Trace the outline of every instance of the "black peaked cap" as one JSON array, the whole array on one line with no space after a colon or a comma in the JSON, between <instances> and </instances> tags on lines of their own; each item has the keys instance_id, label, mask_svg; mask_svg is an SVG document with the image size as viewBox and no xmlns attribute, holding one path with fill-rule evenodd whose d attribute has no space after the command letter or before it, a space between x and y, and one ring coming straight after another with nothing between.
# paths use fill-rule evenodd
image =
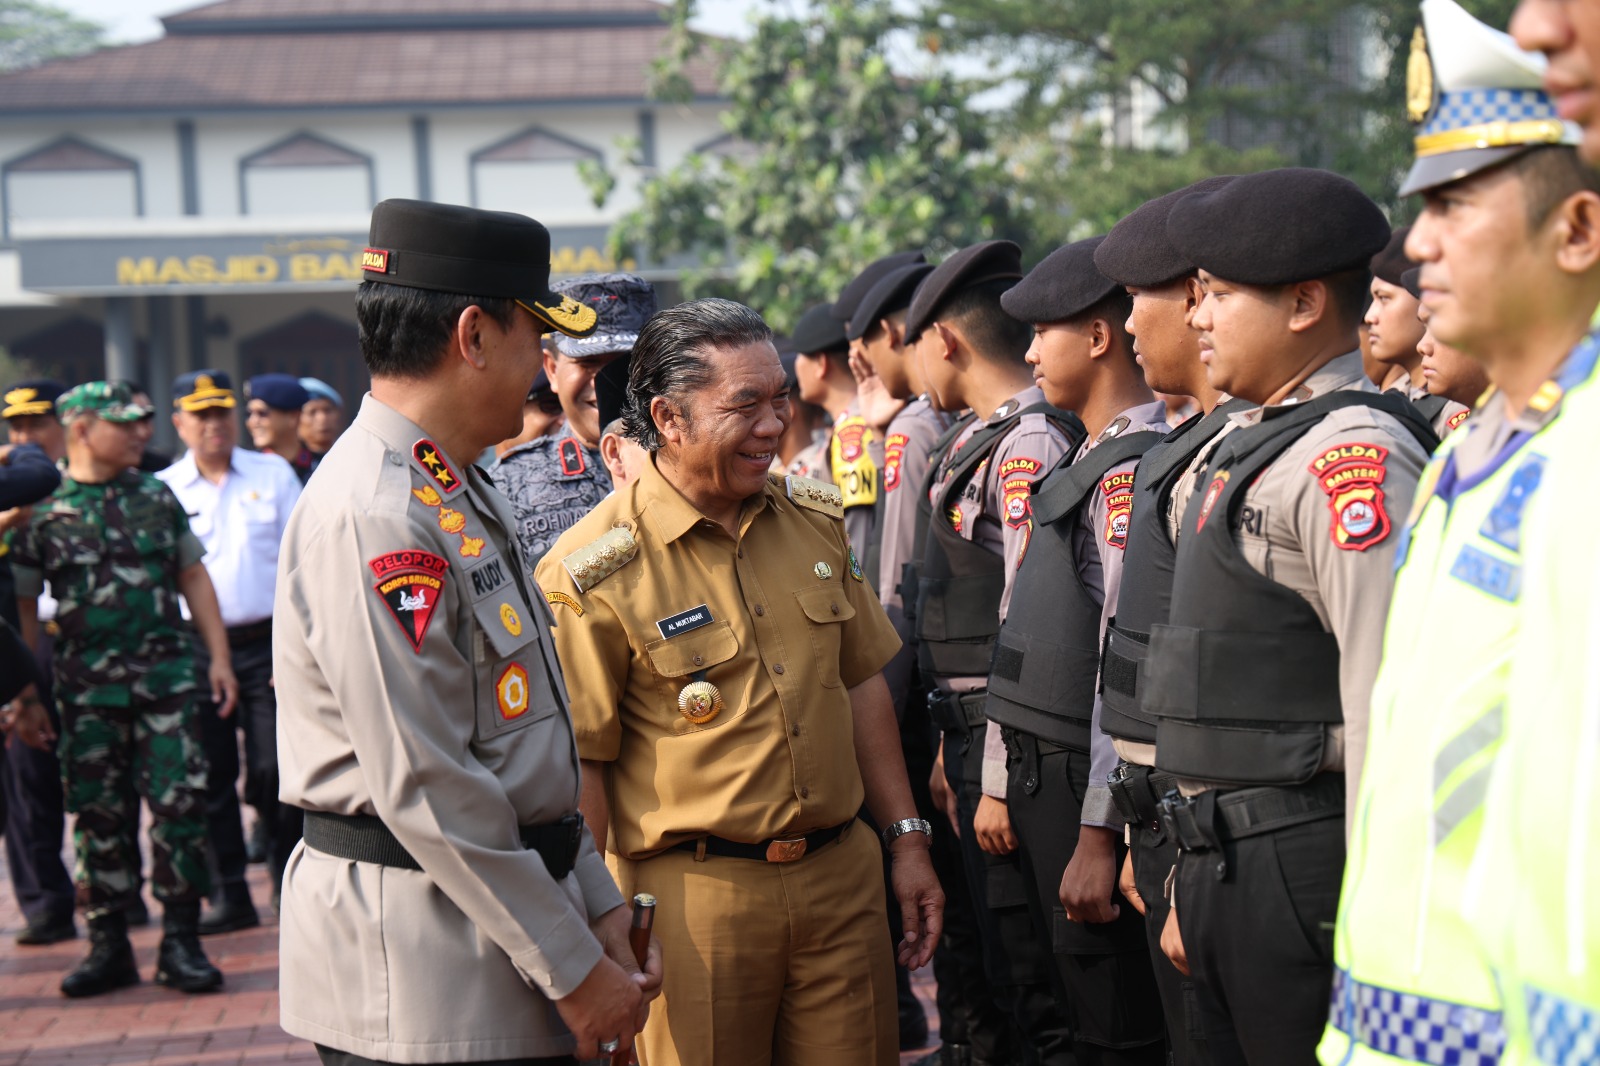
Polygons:
<instances>
[{"instance_id":1,"label":"black peaked cap","mask_svg":"<svg viewBox=\"0 0 1600 1066\"><path fill-rule=\"evenodd\" d=\"M622 415L626 400L630 360L630 356L622 356L608 363L595 374L594 384L601 431Z\"/></svg>"},{"instance_id":2,"label":"black peaked cap","mask_svg":"<svg viewBox=\"0 0 1600 1066\"><path fill-rule=\"evenodd\" d=\"M1411 227L1406 226L1394 231L1387 245L1370 260L1370 270L1375 276L1388 283L1404 287L1403 275L1418 264L1407 257L1404 251L1404 245Z\"/></svg>"},{"instance_id":3,"label":"black peaked cap","mask_svg":"<svg viewBox=\"0 0 1600 1066\"><path fill-rule=\"evenodd\" d=\"M1095 251L1106 238L1101 236L1071 243L1055 250L1042 260L1017 284L1000 296L1001 307L1012 317L1029 324L1061 322L1075 317L1122 289L1121 285L1102 274L1095 266Z\"/></svg>"},{"instance_id":4,"label":"black peaked cap","mask_svg":"<svg viewBox=\"0 0 1600 1066\"><path fill-rule=\"evenodd\" d=\"M905 326L907 341L914 341L933 322L940 307L951 297L965 290L990 281L1020 279L1023 274L1021 267L1021 251L1018 245L1008 240L992 240L969 246L954 253L937 266L923 281L917 290L910 306Z\"/></svg>"},{"instance_id":5,"label":"black peaked cap","mask_svg":"<svg viewBox=\"0 0 1600 1066\"><path fill-rule=\"evenodd\" d=\"M871 263L846 285L833 305L833 314L840 322L850 322L866 294L886 275L904 266L927 262L922 251L906 251L886 256Z\"/></svg>"},{"instance_id":6,"label":"black peaked cap","mask_svg":"<svg viewBox=\"0 0 1600 1066\"><path fill-rule=\"evenodd\" d=\"M810 308L802 315L791 336L791 342L796 353L808 355L848 350L848 342L843 323L832 314L833 304L819 304Z\"/></svg>"},{"instance_id":7,"label":"black peaked cap","mask_svg":"<svg viewBox=\"0 0 1600 1066\"><path fill-rule=\"evenodd\" d=\"M1166 231L1174 247L1200 269L1235 283L1263 286L1284 285L1368 266L1371 257L1386 245L1392 232L1380 208L1349 179L1322 169L1283 168L1237 177L1216 191L1191 193L1172 207Z\"/></svg>"},{"instance_id":8,"label":"black peaked cap","mask_svg":"<svg viewBox=\"0 0 1600 1066\"><path fill-rule=\"evenodd\" d=\"M919 285L935 268L926 262L909 264L898 268L881 278L861 300L846 329L848 340L856 340L865 336L880 319L909 306Z\"/></svg>"},{"instance_id":9,"label":"black peaked cap","mask_svg":"<svg viewBox=\"0 0 1600 1066\"><path fill-rule=\"evenodd\" d=\"M1194 272L1195 264L1175 249L1166 232L1168 215L1175 204L1192 193L1216 191L1233 179L1233 175L1207 178L1146 202L1121 220L1112 228L1094 254L1096 267L1106 276L1125 286L1152 288L1173 282Z\"/></svg>"}]
</instances>

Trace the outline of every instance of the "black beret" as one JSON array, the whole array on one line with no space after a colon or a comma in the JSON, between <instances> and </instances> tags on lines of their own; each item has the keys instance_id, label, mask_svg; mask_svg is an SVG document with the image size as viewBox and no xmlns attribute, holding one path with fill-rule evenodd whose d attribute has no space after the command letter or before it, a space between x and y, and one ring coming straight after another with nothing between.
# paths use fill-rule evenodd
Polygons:
<instances>
[{"instance_id":1,"label":"black beret","mask_svg":"<svg viewBox=\"0 0 1600 1066\"><path fill-rule=\"evenodd\" d=\"M914 341L935 319L937 311L952 296L986 282L1001 280L1016 280L1022 277L1020 247L1013 242L1006 240L992 240L969 246L956 252L942 262L926 277L918 288L910 306L905 326L907 342Z\"/></svg>"},{"instance_id":2,"label":"black beret","mask_svg":"<svg viewBox=\"0 0 1600 1066\"><path fill-rule=\"evenodd\" d=\"M1237 177L1216 191L1190 193L1171 208L1166 231L1174 247L1198 267L1230 282L1261 286L1285 285L1367 266L1369 261L1390 239L1390 228L1380 208L1349 179L1322 169L1283 168Z\"/></svg>"},{"instance_id":3,"label":"black beret","mask_svg":"<svg viewBox=\"0 0 1600 1066\"><path fill-rule=\"evenodd\" d=\"M1057 249L1040 262L1017 284L1001 295L1001 306L1011 317L1030 324L1061 322L1072 318L1122 290L1122 286L1103 275L1095 268L1094 251L1106 239L1102 236L1074 242Z\"/></svg>"},{"instance_id":4,"label":"black beret","mask_svg":"<svg viewBox=\"0 0 1600 1066\"><path fill-rule=\"evenodd\" d=\"M1122 219L1112 228L1094 254L1095 264L1102 274L1125 286L1151 288L1167 284L1194 273L1195 264L1175 249L1166 232L1168 215L1175 204L1191 193L1210 192L1225 186L1233 178L1229 176L1210 177L1147 202Z\"/></svg>"},{"instance_id":5,"label":"black beret","mask_svg":"<svg viewBox=\"0 0 1600 1066\"><path fill-rule=\"evenodd\" d=\"M630 356L622 356L605 365L595 375L594 384L600 424L602 431L621 415L626 404Z\"/></svg>"},{"instance_id":6,"label":"black beret","mask_svg":"<svg viewBox=\"0 0 1600 1066\"><path fill-rule=\"evenodd\" d=\"M883 276L862 299L846 330L848 340L856 340L865 336L880 319L909 306L919 285L935 267L922 262L904 265Z\"/></svg>"},{"instance_id":7,"label":"black beret","mask_svg":"<svg viewBox=\"0 0 1600 1066\"><path fill-rule=\"evenodd\" d=\"M922 251L906 251L880 258L870 264L846 285L833 305L832 313L840 322L850 322L866 294L883 278L891 272L908 265L925 263L926 259Z\"/></svg>"},{"instance_id":8,"label":"black beret","mask_svg":"<svg viewBox=\"0 0 1600 1066\"><path fill-rule=\"evenodd\" d=\"M1405 255L1404 245L1411 227L1407 226L1394 231L1387 245L1371 259L1369 267L1373 275L1390 284L1403 286L1402 275L1417 264Z\"/></svg>"},{"instance_id":9,"label":"black beret","mask_svg":"<svg viewBox=\"0 0 1600 1066\"><path fill-rule=\"evenodd\" d=\"M67 390L67 386L53 379L31 379L17 382L9 387L4 394L4 408L0 410L0 417L7 418L47 414L55 414L55 403Z\"/></svg>"},{"instance_id":10,"label":"black beret","mask_svg":"<svg viewBox=\"0 0 1600 1066\"><path fill-rule=\"evenodd\" d=\"M549 326L571 336L588 336L599 323L594 308L550 289L550 235L545 225L519 214L404 199L387 199L372 209L368 246L362 254L364 280L463 295L516 300Z\"/></svg>"},{"instance_id":11,"label":"black beret","mask_svg":"<svg viewBox=\"0 0 1600 1066\"><path fill-rule=\"evenodd\" d=\"M1420 299L1421 292L1420 287L1420 265L1404 271L1399 282L1414 298Z\"/></svg>"},{"instance_id":12,"label":"black beret","mask_svg":"<svg viewBox=\"0 0 1600 1066\"><path fill-rule=\"evenodd\" d=\"M311 398L310 393L293 374L269 373L254 376L245 381L245 396L247 400L260 399L270 408L282 411L299 411Z\"/></svg>"},{"instance_id":13,"label":"black beret","mask_svg":"<svg viewBox=\"0 0 1600 1066\"><path fill-rule=\"evenodd\" d=\"M848 350L848 342L842 322L832 315L832 304L820 304L812 307L803 314L792 333L791 343L797 353L811 355L832 352L843 352Z\"/></svg>"}]
</instances>

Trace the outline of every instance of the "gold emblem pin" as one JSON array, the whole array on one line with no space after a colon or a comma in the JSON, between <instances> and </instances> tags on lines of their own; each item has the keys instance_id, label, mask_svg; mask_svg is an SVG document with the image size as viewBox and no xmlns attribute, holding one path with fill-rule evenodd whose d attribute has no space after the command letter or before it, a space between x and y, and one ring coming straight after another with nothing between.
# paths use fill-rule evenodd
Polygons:
<instances>
[{"instance_id":1,"label":"gold emblem pin","mask_svg":"<svg viewBox=\"0 0 1600 1066\"><path fill-rule=\"evenodd\" d=\"M680 713L690 722L697 725L706 723L715 718L723 708L723 698L717 687L708 681L692 681L681 690L678 699Z\"/></svg>"},{"instance_id":2,"label":"gold emblem pin","mask_svg":"<svg viewBox=\"0 0 1600 1066\"><path fill-rule=\"evenodd\" d=\"M828 580L832 575L832 568L825 562L820 561L814 566L813 571L817 578L821 580Z\"/></svg>"},{"instance_id":3,"label":"gold emblem pin","mask_svg":"<svg viewBox=\"0 0 1600 1066\"><path fill-rule=\"evenodd\" d=\"M522 622L518 613L509 603L502 603L499 610L500 619L508 632L513 636L520 636L522 629Z\"/></svg>"}]
</instances>

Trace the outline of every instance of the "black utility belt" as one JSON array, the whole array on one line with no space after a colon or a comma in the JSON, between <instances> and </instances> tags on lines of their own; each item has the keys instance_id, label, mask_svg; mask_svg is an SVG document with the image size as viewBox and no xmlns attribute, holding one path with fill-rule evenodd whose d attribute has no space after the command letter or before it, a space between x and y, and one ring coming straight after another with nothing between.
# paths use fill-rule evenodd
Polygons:
<instances>
[{"instance_id":1,"label":"black utility belt","mask_svg":"<svg viewBox=\"0 0 1600 1066\"><path fill-rule=\"evenodd\" d=\"M928 693L927 699L930 716L940 729L947 732L965 732L975 727L988 724L985 712L988 691L983 690L967 693L956 693L936 689Z\"/></svg>"},{"instance_id":2,"label":"black utility belt","mask_svg":"<svg viewBox=\"0 0 1600 1066\"><path fill-rule=\"evenodd\" d=\"M705 854L773 863L787 863L796 861L838 839L851 823L847 822L792 838L776 838L758 843L744 843L710 835L686 841L674 846L678 850L687 850L699 853L703 844Z\"/></svg>"},{"instance_id":3,"label":"black utility belt","mask_svg":"<svg viewBox=\"0 0 1600 1066\"><path fill-rule=\"evenodd\" d=\"M1224 792L1210 791L1194 797L1168 796L1162 803L1162 822L1168 834L1183 851L1219 850L1224 841L1241 839L1330 818L1343 817L1345 804L1345 779L1342 773L1323 773L1304 785L1288 787L1259 787Z\"/></svg>"},{"instance_id":4,"label":"black utility belt","mask_svg":"<svg viewBox=\"0 0 1600 1066\"><path fill-rule=\"evenodd\" d=\"M1114 804L1128 823L1154 832L1161 828L1161 800L1169 793L1177 790L1177 778L1151 767L1123 761L1108 775L1107 782Z\"/></svg>"},{"instance_id":5,"label":"black utility belt","mask_svg":"<svg viewBox=\"0 0 1600 1066\"><path fill-rule=\"evenodd\" d=\"M273 630L271 617L257 622L226 628L226 635L230 648L237 648L250 644L271 639Z\"/></svg>"},{"instance_id":6,"label":"black utility belt","mask_svg":"<svg viewBox=\"0 0 1600 1066\"><path fill-rule=\"evenodd\" d=\"M1047 739L1029 731L1001 725L1002 739L1009 753L1015 757L1020 757L1025 746L1033 746L1040 755L1049 755L1067 752L1077 752L1082 753L1081 749Z\"/></svg>"},{"instance_id":7,"label":"black utility belt","mask_svg":"<svg viewBox=\"0 0 1600 1066\"><path fill-rule=\"evenodd\" d=\"M343 815L305 810L303 839L308 847L337 858L419 871L423 868L378 817L367 815ZM581 843L584 824L581 814L571 814L556 822L545 825L520 827L519 834L524 847L539 854L553 879L560 881L573 870Z\"/></svg>"}]
</instances>

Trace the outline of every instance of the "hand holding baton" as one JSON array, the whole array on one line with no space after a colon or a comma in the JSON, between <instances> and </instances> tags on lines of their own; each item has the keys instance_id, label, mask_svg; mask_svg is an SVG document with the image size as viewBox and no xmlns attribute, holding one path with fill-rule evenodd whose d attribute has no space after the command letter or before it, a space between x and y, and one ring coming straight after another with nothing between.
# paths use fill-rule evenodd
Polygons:
<instances>
[{"instance_id":1,"label":"hand holding baton","mask_svg":"<svg viewBox=\"0 0 1600 1066\"><path fill-rule=\"evenodd\" d=\"M633 900L634 906L629 934L629 943L639 967L643 971L648 958L656 897L647 893L638 893ZM634 1066L637 1062L636 1052L631 1049L627 1051L618 1050L611 1055L611 1066Z\"/></svg>"}]
</instances>

